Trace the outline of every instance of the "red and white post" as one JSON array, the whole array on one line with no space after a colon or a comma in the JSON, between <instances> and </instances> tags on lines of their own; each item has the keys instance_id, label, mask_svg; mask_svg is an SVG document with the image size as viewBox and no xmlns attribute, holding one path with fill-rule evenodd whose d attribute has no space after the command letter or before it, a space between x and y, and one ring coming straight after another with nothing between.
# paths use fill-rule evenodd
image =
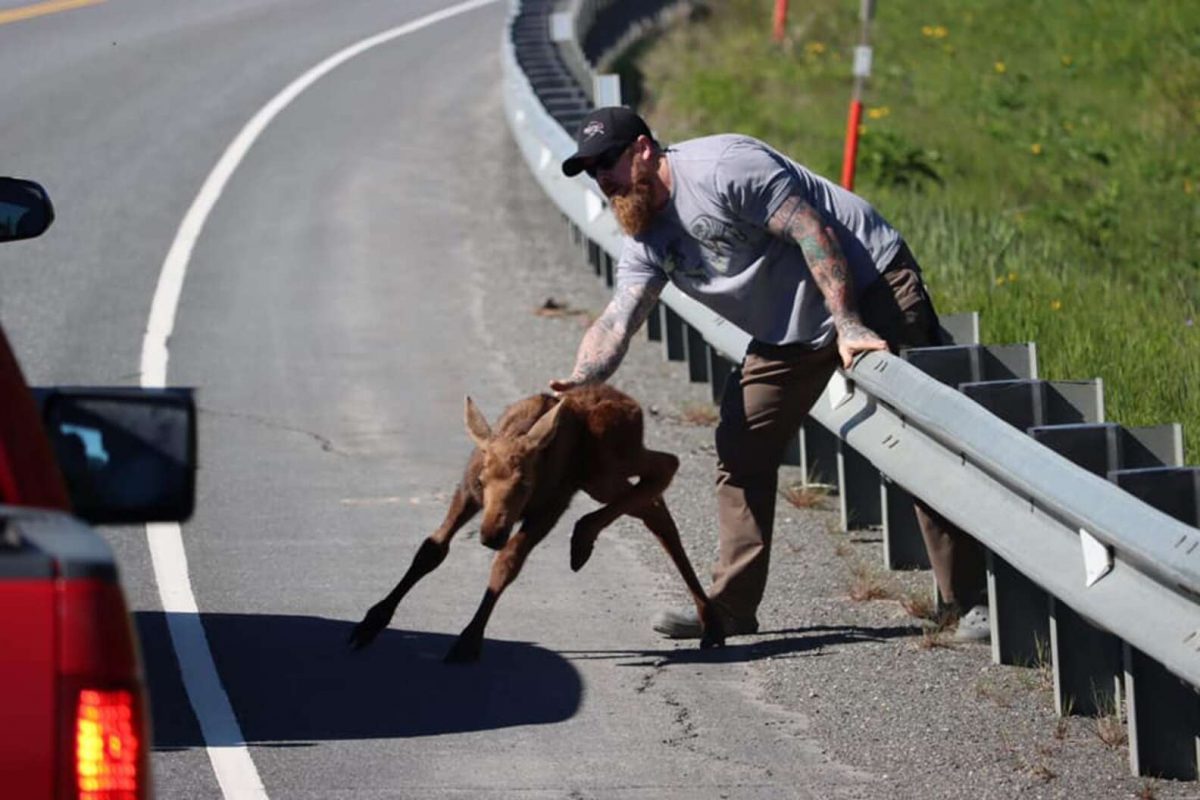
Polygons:
<instances>
[{"instance_id":1,"label":"red and white post","mask_svg":"<svg viewBox=\"0 0 1200 800\"><path fill-rule=\"evenodd\" d=\"M783 40L786 28L786 22L788 10L788 0L776 0L774 9L773 26L773 38L775 42L780 42Z\"/></svg>"},{"instance_id":2,"label":"red and white post","mask_svg":"<svg viewBox=\"0 0 1200 800\"><path fill-rule=\"evenodd\" d=\"M861 0L860 13L860 38L854 52L854 83L848 118L841 183L846 188L852 190L854 182L859 132L862 114L862 96L865 83L870 74L872 58L872 49L869 43L870 24L873 19L875 0Z\"/></svg>"}]
</instances>

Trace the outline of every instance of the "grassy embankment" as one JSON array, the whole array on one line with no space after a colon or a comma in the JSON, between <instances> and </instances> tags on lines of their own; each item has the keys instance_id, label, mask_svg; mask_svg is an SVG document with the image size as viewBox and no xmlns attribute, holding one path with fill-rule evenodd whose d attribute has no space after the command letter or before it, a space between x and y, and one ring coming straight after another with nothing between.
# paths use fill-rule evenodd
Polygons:
<instances>
[{"instance_id":1,"label":"grassy embankment","mask_svg":"<svg viewBox=\"0 0 1200 800\"><path fill-rule=\"evenodd\" d=\"M856 191L868 198L905 234L927 274L939 311L979 310L986 342L1037 341L1040 377L1054 379L1103 378L1108 418L1130 426L1182 421L1188 461L1200 464L1200 7L1194 0L879 0L873 33L874 69L866 91ZM644 43L620 66L640 108L660 136L670 141L711 132L736 131L758 136L835 181L840 174L853 48L858 36L858 0L793 1L786 42L771 42L771 0L725 0L710 3L711 13Z\"/></svg>"}]
</instances>

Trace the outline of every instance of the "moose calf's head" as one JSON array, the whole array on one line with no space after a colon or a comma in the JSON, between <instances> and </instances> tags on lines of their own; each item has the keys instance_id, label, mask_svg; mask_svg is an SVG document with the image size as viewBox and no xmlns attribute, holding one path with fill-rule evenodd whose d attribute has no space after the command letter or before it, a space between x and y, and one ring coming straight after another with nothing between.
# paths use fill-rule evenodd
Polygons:
<instances>
[{"instance_id":1,"label":"moose calf's head","mask_svg":"<svg viewBox=\"0 0 1200 800\"><path fill-rule=\"evenodd\" d=\"M482 518L480 533L481 543L492 549L500 549L507 541L513 526L522 519L537 484L540 457L545 449L554 439L563 403L558 403L538 419L526 433L494 432L471 398L466 397L465 420L467 431L481 452L482 458L479 480L482 487Z\"/></svg>"}]
</instances>

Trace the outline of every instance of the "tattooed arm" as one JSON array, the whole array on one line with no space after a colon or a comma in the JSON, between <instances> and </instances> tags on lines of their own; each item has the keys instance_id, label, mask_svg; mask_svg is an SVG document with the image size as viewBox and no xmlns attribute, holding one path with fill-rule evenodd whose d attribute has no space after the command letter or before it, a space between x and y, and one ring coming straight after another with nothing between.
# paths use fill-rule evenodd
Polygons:
<instances>
[{"instance_id":1,"label":"tattooed arm","mask_svg":"<svg viewBox=\"0 0 1200 800\"><path fill-rule=\"evenodd\" d=\"M578 350L575 367L569 379L550 381L550 388L557 394L582 385L605 381L614 373L625 355L632 337L645 321L659 296L661 288L646 284L618 287L602 315L595 320L585 333Z\"/></svg>"},{"instance_id":2,"label":"tattooed arm","mask_svg":"<svg viewBox=\"0 0 1200 800\"><path fill-rule=\"evenodd\" d=\"M784 201L768 222L768 230L775 235L796 244L802 251L814 280L824 297L838 335L838 347L844 367L849 368L856 354L873 350L887 350L887 344L864 324L857 310L854 281L847 262L833 231L825 225L818 212L801 198L793 194Z\"/></svg>"}]
</instances>

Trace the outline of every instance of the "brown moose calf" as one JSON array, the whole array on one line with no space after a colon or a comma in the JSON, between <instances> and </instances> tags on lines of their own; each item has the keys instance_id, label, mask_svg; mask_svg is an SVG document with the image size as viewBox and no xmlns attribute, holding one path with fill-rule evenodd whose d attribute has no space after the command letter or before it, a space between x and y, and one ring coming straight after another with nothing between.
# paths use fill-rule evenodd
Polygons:
<instances>
[{"instance_id":1,"label":"brown moose calf","mask_svg":"<svg viewBox=\"0 0 1200 800\"><path fill-rule=\"evenodd\" d=\"M422 543L405 575L385 598L372 607L350 635L349 642L355 650L366 646L388 625L400 601L419 580L442 563L454 534L481 509L483 514L480 530L481 543L497 551L482 604L444 659L449 662L473 661L479 658L485 626L501 593L517 576L529 552L556 524L576 492L582 490L604 505L580 518L574 526L570 550L571 568L577 571L587 562L599 533L624 513L640 519L659 540L683 578L695 602L704 627L701 648L724 645L720 623L684 551L677 528L662 498L679 465L675 455L644 448L642 410L635 400L604 383L572 390L559 398L543 394L524 399L506 409L492 430L469 396L466 400L466 427L476 446L441 526Z\"/></svg>"}]
</instances>

